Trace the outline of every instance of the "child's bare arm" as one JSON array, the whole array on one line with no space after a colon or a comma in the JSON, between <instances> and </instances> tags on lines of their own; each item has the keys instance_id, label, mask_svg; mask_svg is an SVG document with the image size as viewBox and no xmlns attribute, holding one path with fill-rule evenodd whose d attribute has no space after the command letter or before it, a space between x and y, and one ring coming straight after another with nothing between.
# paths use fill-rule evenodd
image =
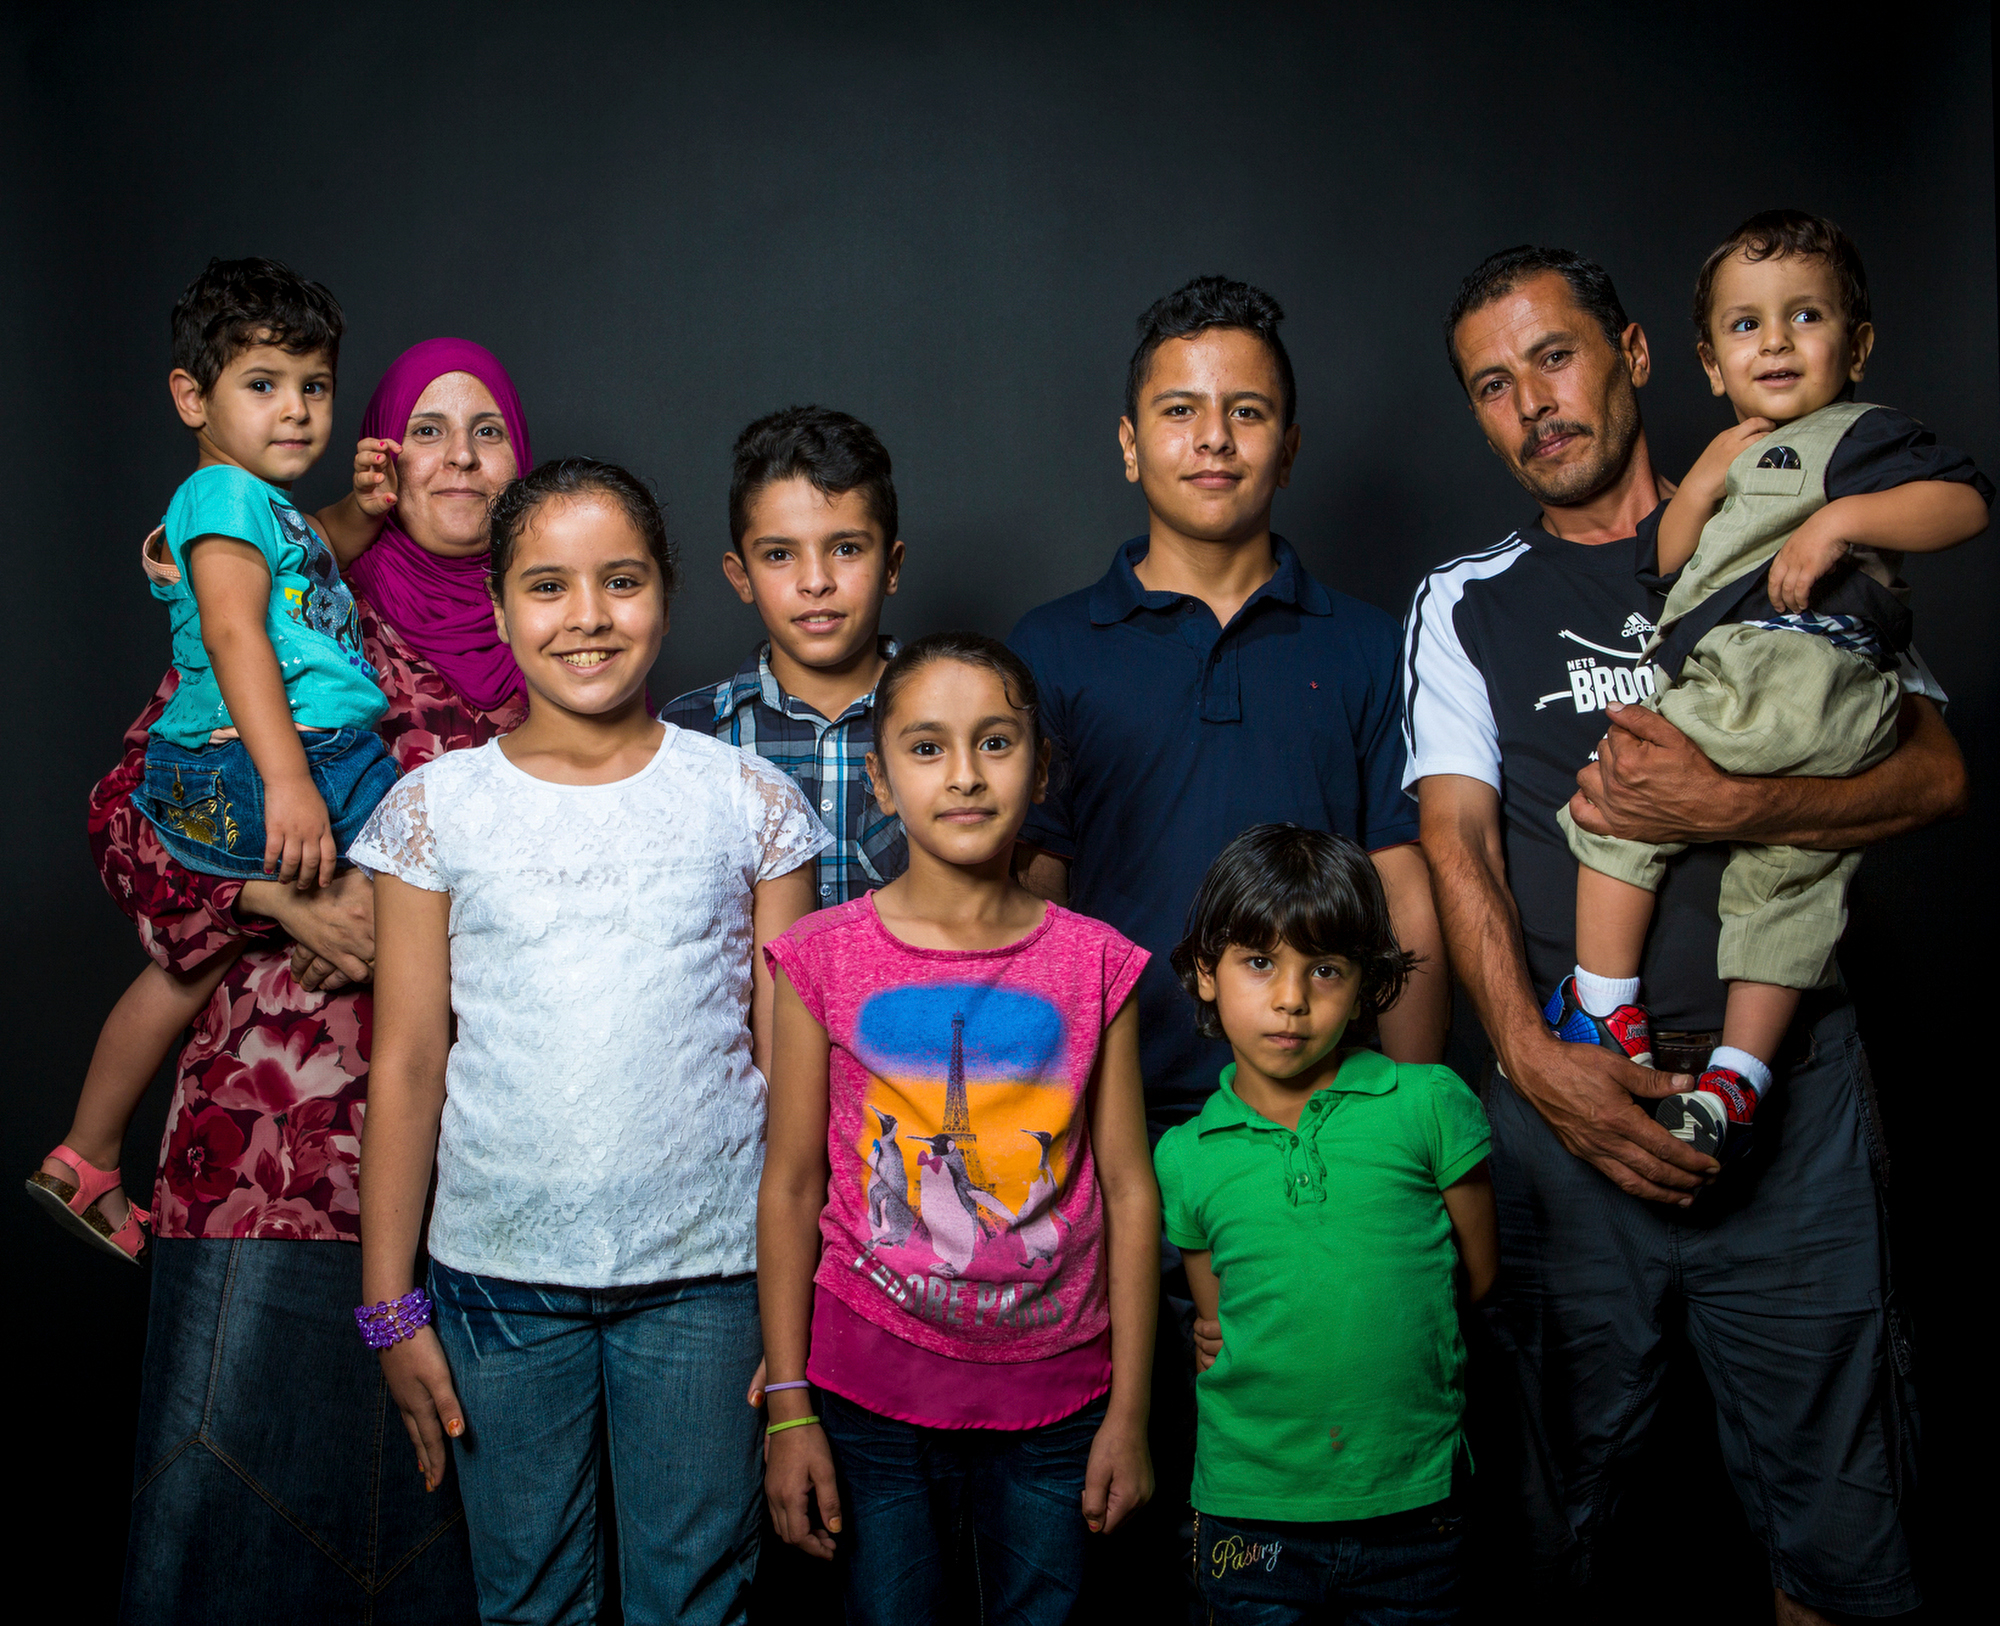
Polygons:
<instances>
[{"instance_id":1,"label":"child's bare arm","mask_svg":"<svg viewBox=\"0 0 2000 1626\"><path fill-rule=\"evenodd\" d=\"M1661 575L1670 575L1682 568L1697 550L1702 529L1715 510L1712 502L1705 503L1691 492L1685 482L1668 503L1662 516L1657 538L1657 565Z\"/></svg>"},{"instance_id":2,"label":"child's bare arm","mask_svg":"<svg viewBox=\"0 0 2000 1626\"><path fill-rule=\"evenodd\" d=\"M191 587L200 610L202 638L230 716L264 782L265 870L302 887L332 882L339 856L326 806L313 784L266 625L272 580L264 555L247 541L208 535L189 544L185 550Z\"/></svg>"},{"instance_id":3,"label":"child's bare arm","mask_svg":"<svg viewBox=\"0 0 2000 1626\"><path fill-rule=\"evenodd\" d=\"M809 861L787 873L755 884L753 891L752 996L750 1018L754 1064L768 1079L772 1061L775 988L763 951L764 945L782 934L813 908L813 864Z\"/></svg>"},{"instance_id":4,"label":"child's bare arm","mask_svg":"<svg viewBox=\"0 0 2000 1626\"><path fill-rule=\"evenodd\" d=\"M1811 589L1857 545L1898 552L1940 552L1976 537L1988 527L1988 507L1972 485L1952 481L1913 481L1886 491L1845 496L1828 502L1799 525L1772 562L1768 590L1772 605L1783 612L1798 613L1809 609Z\"/></svg>"},{"instance_id":5,"label":"child's bare arm","mask_svg":"<svg viewBox=\"0 0 2000 1626\"><path fill-rule=\"evenodd\" d=\"M1441 1193L1452 1225L1452 1239L1467 1274L1468 1299L1474 1303L1482 1301L1493 1285L1498 1269L1497 1215L1488 1164L1485 1159Z\"/></svg>"},{"instance_id":6,"label":"child's bare arm","mask_svg":"<svg viewBox=\"0 0 2000 1626\"><path fill-rule=\"evenodd\" d=\"M1160 1201L1147 1134L1139 1063L1137 999L1129 998L1106 1030L1090 1095L1090 1134L1104 1205L1105 1250L1108 1264L1113 1378L1106 1416L1091 1447L1082 1501L1083 1518L1092 1532L1107 1532L1150 1499L1155 1481L1146 1438L1153 1350L1158 1312Z\"/></svg>"},{"instance_id":7,"label":"child's bare arm","mask_svg":"<svg viewBox=\"0 0 2000 1626\"><path fill-rule=\"evenodd\" d=\"M397 466L393 458L401 452L400 444L394 440L366 438L358 442L354 461L352 489L340 499L312 516L343 569L377 540L397 499Z\"/></svg>"},{"instance_id":8,"label":"child's bare arm","mask_svg":"<svg viewBox=\"0 0 2000 1626\"><path fill-rule=\"evenodd\" d=\"M1209 1250L1194 1252L1182 1250L1181 1256L1197 1312L1195 1365L1198 1373L1207 1370L1213 1365L1221 1350L1221 1337L1219 1319L1219 1279L1212 1269L1212 1256ZM1214 1328L1213 1338L1203 1338L1204 1327Z\"/></svg>"},{"instance_id":9,"label":"child's bare arm","mask_svg":"<svg viewBox=\"0 0 2000 1626\"><path fill-rule=\"evenodd\" d=\"M1658 535L1658 568L1664 575L1680 570L1697 550L1702 531L1724 496L1729 465L1747 446L1776 427L1771 419L1749 418L1716 436L1675 492L1662 517Z\"/></svg>"},{"instance_id":10,"label":"child's bare arm","mask_svg":"<svg viewBox=\"0 0 2000 1626\"><path fill-rule=\"evenodd\" d=\"M778 974L773 997L773 1052L769 1069L767 1145L758 1201L757 1280L767 1373L770 1381L793 1382L806 1377L816 1269L820 1258L819 1219L826 1203L830 1044L825 1031L806 1008L787 976ZM804 1424L766 1436L766 1498L780 1538L814 1556L831 1560L843 1521L829 1444L820 1426ZM811 1415L810 1390L790 1389L767 1395L773 1426ZM812 1528L809 1500L816 1499L824 1529Z\"/></svg>"},{"instance_id":11,"label":"child's bare arm","mask_svg":"<svg viewBox=\"0 0 2000 1626\"><path fill-rule=\"evenodd\" d=\"M440 1124L450 1040L449 894L432 892L384 874L375 882L380 980L376 992L368 1110L364 1126L360 1190L364 1303L375 1304L400 1298L414 1287L414 1267ZM442 1482L449 1456L445 1437L461 1435L466 1424L435 1329L428 1327L381 1352L382 1365L429 1489Z\"/></svg>"}]
</instances>

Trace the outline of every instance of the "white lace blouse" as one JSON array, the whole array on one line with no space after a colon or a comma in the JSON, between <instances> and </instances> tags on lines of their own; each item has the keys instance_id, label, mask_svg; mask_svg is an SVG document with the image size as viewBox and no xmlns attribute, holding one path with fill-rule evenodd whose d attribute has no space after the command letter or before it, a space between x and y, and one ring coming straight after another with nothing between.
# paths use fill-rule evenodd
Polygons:
<instances>
[{"instance_id":1,"label":"white lace blouse","mask_svg":"<svg viewBox=\"0 0 2000 1626\"><path fill-rule=\"evenodd\" d=\"M766 1084L751 1058L752 886L808 862L832 840L784 772L716 739L667 725L659 751L640 773L612 784L548 784L512 765L495 742L441 756L402 779L377 808L349 855L367 870L450 896L451 1002L457 1026L448 1064L429 1251L452 1268L517 1281L600 1287L748 1272L755 1266L755 1209L765 1134Z\"/></svg>"}]
</instances>

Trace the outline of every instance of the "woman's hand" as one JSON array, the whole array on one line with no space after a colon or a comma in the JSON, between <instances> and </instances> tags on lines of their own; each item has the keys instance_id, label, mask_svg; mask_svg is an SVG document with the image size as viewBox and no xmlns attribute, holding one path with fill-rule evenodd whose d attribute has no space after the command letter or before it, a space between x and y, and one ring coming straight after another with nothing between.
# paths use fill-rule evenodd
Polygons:
<instances>
[{"instance_id":1,"label":"woman's hand","mask_svg":"<svg viewBox=\"0 0 2000 1626\"><path fill-rule=\"evenodd\" d=\"M426 1326L410 1337L379 1352L387 1383L415 1449L428 1491L434 1491L443 1481L450 1456L445 1438L460 1438L466 1430L465 1420L451 1382L448 1365L435 1330Z\"/></svg>"},{"instance_id":2,"label":"woman's hand","mask_svg":"<svg viewBox=\"0 0 2000 1626\"><path fill-rule=\"evenodd\" d=\"M383 518L394 508L398 498L398 468L395 458L399 457L402 449L399 442L390 439L364 438L357 443L352 482L354 500L362 512L371 519Z\"/></svg>"},{"instance_id":3,"label":"woman's hand","mask_svg":"<svg viewBox=\"0 0 2000 1626\"><path fill-rule=\"evenodd\" d=\"M1094 1438L1087 1466L1081 1503L1084 1520L1092 1533L1109 1533L1128 1516L1151 1499L1155 1482L1143 1419L1108 1416Z\"/></svg>"},{"instance_id":4,"label":"woman's hand","mask_svg":"<svg viewBox=\"0 0 2000 1626\"><path fill-rule=\"evenodd\" d=\"M274 920L295 942L292 973L308 991L332 991L371 980L375 955L374 900L372 880L363 870L349 869L336 876L331 885L306 894L274 881L253 881L243 885L237 902L238 911Z\"/></svg>"},{"instance_id":5,"label":"woman's hand","mask_svg":"<svg viewBox=\"0 0 2000 1626\"><path fill-rule=\"evenodd\" d=\"M821 1425L808 1424L767 1436L766 1499L777 1533L790 1544L815 1557L830 1560L835 1554L835 1540L842 1527L841 1510L829 1442ZM824 1529L812 1527L811 1502L816 1501Z\"/></svg>"}]
</instances>

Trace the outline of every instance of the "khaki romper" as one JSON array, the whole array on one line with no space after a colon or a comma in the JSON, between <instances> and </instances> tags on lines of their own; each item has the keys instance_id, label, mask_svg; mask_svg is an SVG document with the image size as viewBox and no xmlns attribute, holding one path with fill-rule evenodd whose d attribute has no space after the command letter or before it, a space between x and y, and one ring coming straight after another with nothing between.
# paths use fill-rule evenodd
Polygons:
<instances>
[{"instance_id":1,"label":"khaki romper","mask_svg":"<svg viewBox=\"0 0 2000 1626\"><path fill-rule=\"evenodd\" d=\"M1738 622L1720 625L1699 640L1678 675L1658 670L1658 692L1643 702L1682 730L1720 769L1731 774L1845 777L1883 760L1896 746L1900 680L1865 657L1809 632L1771 629ZM1721 884L1718 972L1721 977L1806 990L1834 981L1834 951L1846 924L1846 889L1861 854L1782 846L1735 844ZM1715 592L1772 558L1802 521L1825 504L1824 476L1834 449L1869 405L1842 401L1808 415L1751 444L1729 465L1725 497L1669 597L1650 655L1675 622ZM1591 835L1576 826L1565 808L1558 815L1573 853L1583 865L1656 892L1668 861L1686 844L1653 845ZM1795 467L1758 467L1767 451L1788 448Z\"/></svg>"}]
</instances>

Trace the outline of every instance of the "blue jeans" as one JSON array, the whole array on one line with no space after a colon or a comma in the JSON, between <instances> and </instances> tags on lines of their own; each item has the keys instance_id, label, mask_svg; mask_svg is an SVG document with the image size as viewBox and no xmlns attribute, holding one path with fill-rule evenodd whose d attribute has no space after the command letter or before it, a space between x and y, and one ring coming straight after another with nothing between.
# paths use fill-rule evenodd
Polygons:
<instances>
[{"instance_id":1,"label":"blue jeans","mask_svg":"<svg viewBox=\"0 0 2000 1626\"><path fill-rule=\"evenodd\" d=\"M1057 1422L1031 1430L931 1429L881 1416L824 1390L815 1390L817 1409L829 1437L839 1482L844 1529L837 1540L848 1626L924 1626L928 1623L983 1619L987 1626L1057 1626L1068 1620L1083 1578L1086 1539L1081 1500L1089 1453L1108 1403L1100 1398ZM979 1599L947 1598L941 1583L961 1520L971 1520Z\"/></svg>"},{"instance_id":2,"label":"blue jeans","mask_svg":"<svg viewBox=\"0 0 2000 1626\"><path fill-rule=\"evenodd\" d=\"M378 1359L356 1334L351 1310L361 1299L361 1249L353 1243L319 1240L165 1239L154 1242L121 1619L131 1626L264 1626L469 1626L478 1618L471 1563L455 1479L427 1496Z\"/></svg>"},{"instance_id":3,"label":"blue jeans","mask_svg":"<svg viewBox=\"0 0 2000 1626\"><path fill-rule=\"evenodd\" d=\"M1279 1626L1322 1621L1360 1626L1406 1626L1459 1621L1458 1588L1463 1521L1452 1498L1425 1507L1369 1519L1307 1523L1231 1520L1198 1513L1196 1521L1196 1561L1200 1588L1215 1626Z\"/></svg>"},{"instance_id":4,"label":"blue jeans","mask_svg":"<svg viewBox=\"0 0 2000 1626\"><path fill-rule=\"evenodd\" d=\"M262 878L265 848L264 785L246 746L238 739L191 749L155 737L148 742L145 777L130 799L154 826L163 846L184 867L206 874L241 880ZM344 854L399 774L381 739L370 730L345 728L300 735L311 777L328 810L337 849Z\"/></svg>"},{"instance_id":5,"label":"blue jeans","mask_svg":"<svg viewBox=\"0 0 2000 1626\"><path fill-rule=\"evenodd\" d=\"M434 1261L429 1276L437 1326L468 1428L453 1446L483 1621L556 1626L595 1622L605 1598L597 1515L599 1454L608 1444L615 1509L619 1583L627 1626L744 1620L755 1566L762 1478L760 1416L742 1398L762 1351L755 1278L747 1275L599 1289L523 1284L460 1272Z\"/></svg>"}]
</instances>

